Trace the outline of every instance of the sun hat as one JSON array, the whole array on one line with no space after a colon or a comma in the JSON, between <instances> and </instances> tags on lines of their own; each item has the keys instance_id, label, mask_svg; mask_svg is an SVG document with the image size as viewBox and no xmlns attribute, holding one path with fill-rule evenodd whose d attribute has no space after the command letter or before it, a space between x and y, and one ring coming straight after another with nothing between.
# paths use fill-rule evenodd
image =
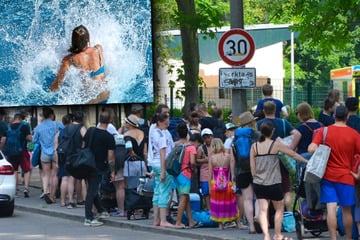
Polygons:
<instances>
[{"instance_id":1,"label":"sun hat","mask_svg":"<svg viewBox=\"0 0 360 240\"><path fill-rule=\"evenodd\" d=\"M226 126L226 130L229 130L237 128L237 126L235 124L231 123L226 123L225 126Z\"/></svg>"},{"instance_id":2,"label":"sun hat","mask_svg":"<svg viewBox=\"0 0 360 240\"><path fill-rule=\"evenodd\" d=\"M138 121L139 123L138 117L133 114L129 115L129 116L125 118L125 122L133 126L134 127L138 127L139 125Z\"/></svg>"},{"instance_id":3,"label":"sun hat","mask_svg":"<svg viewBox=\"0 0 360 240\"><path fill-rule=\"evenodd\" d=\"M252 113L248 111L245 112L241 114L240 113L239 120L239 125L242 127L254 121L255 121L255 119Z\"/></svg>"},{"instance_id":4,"label":"sun hat","mask_svg":"<svg viewBox=\"0 0 360 240\"><path fill-rule=\"evenodd\" d=\"M208 135L213 135L213 134L212 130L208 128L204 128L201 132L201 136Z\"/></svg>"}]
</instances>

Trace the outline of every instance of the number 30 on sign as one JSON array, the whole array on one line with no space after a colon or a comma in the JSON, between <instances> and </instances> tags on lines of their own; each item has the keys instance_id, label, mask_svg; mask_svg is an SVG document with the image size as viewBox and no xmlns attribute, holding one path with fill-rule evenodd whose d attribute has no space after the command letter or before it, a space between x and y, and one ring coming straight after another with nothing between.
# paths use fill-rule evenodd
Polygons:
<instances>
[{"instance_id":1,"label":"number 30 on sign","mask_svg":"<svg viewBox=\"0 0 360 240\"><path fill-rule=\"evenodd\" d=\"M255 44L253 39L250 34L245 31L241 29L231 29L222 35L219 41L218 46L218 51L220 56L223 61L232 66L239 66L244 65L250 61L254 54L255 50Z\"/></svg>"}]
</instances>

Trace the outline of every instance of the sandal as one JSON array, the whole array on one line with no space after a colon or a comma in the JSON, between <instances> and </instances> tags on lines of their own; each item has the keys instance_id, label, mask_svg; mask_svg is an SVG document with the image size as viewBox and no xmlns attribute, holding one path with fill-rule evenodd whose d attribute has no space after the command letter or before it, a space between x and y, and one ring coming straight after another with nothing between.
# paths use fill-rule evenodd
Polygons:
<instances>
[{"instance_id":1,"label":"sandal","mask_svg":"<svg viewBox=\"0 0 360 240\"><path fill-rule=\"evenodd\" d=\"M44 197L44 199L47 204L51 204L56 203L56 201L51 199L49 195L50 194L45 194Z\"/></svg>"},{"instance_id":2,"label":"sandal","mask_svg":"<svg viewBox=\"0 0 360 240\"><path fill-rule=\"evenodd\" d=\"M254 224L255 230L257 233L262 233L262 231L260 223L256 220L254 220Z\"/></svg>"},{"instance_id":3,"label":"sandal","mask_svg":"<svg viewBox=\"0 0 360 240\"><path fill-rule=\"evenodd\" d=\"M189 228L199 228L203 226L204 225L200 222L197 222L192 226Z\"/></svg>"}]
</instances>

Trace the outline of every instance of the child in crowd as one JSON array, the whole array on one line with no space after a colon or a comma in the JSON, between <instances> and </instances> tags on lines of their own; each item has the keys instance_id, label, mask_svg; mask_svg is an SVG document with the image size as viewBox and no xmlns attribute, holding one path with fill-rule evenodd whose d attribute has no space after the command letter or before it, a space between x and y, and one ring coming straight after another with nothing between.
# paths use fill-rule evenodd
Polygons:
<instances>
[{"instance_id":1,"label":"child in crowd","mask_svg":"<svg viewBox=\"0 0 360 240\"><path fill-rule=\"evenodd\" d=\"M235 183L234 162L235 161L231 161L231 154L225 153L225 149L222 140L218 138L214 138L211 142L211 147L213 152L209 159L209 178L208 178L210 189L210 218L214 221L219 222L219 229L224 229L224 222L230 222L239 219L239 210L238 210L235 192L235 186L231 183ZM230 180L230 175L232 176Z\"/></svg>"},{"instance_id":2,"label":"child in crowd","mask_svg":"<svg viewBox=\"0 0 360 240\"><path fill-rule=\"evenodd\" d=\"M191 186L191 182L192 170L195 166L196 156L197 153L196 148L200 145L201 139L201 134L197 133L192 134L190 138L190 143L187 139L188 129L185 123L180 123L177 127L177 133L180 139L174 145L185 144L186 147L183 159L181 168L181 172L175 179L176 184L178 193L180 197L177 212L177 218L175 228L185 228L185 226L182 222L183 213L186 211L189 224L189 227L192 228L199 227L200 223L193 221L192 214L190 206L190 199L189 195Z\"/></svg>"},{"instance_id":3,"label":"child in crowd","mask_svg":"<svg viewBox=\"0 0 360 240\"><path fill-rule=\"evenodd\" d=\"M208 165L209 157L211 154L211 149L210 145L213 138L213 133L210 129L206 128L204 128L201 132L201 136L203 139L204 143L198 148L197 153L197 157L196 162L200 164L201 164L200 171L200 178L201 192L205 200L206 205L206 209L210 209L209 184L208 186L208 183L209 169Z\"/></svg>"}]
</instances>

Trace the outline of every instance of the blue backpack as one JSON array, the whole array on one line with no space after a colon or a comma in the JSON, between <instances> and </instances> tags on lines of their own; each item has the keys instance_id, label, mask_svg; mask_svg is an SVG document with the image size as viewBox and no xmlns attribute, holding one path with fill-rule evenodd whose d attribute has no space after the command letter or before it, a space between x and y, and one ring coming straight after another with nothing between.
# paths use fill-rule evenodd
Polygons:
<instances>
[{"instance_id":1,"label":"blue backpack","mask_svg":"<svg viewBox=\"0 0 360 240\"><path fill-rule=\"evenodd\" d=\"M21 129L24 124L22 121L16 129L11 128L11 125L8 126L6 141L5 146L5 150L6 156L20 156L24 146L23 145L21 142L20 138L21 134Z\"/></svg>"},{"instance_id":2,"label":"blue backpack","mask_svg":"<svg viewBox=\"0 0 360 240\"><path fill-rule=\"evenodd\" d=\"M245 127L246 128L239 128L235 130L234 137L232 145L234 155L236 164L235 165L237 169L248 170L250 170L250 150L252 142L253 129Z\"/></svg>"}]
</instances>

